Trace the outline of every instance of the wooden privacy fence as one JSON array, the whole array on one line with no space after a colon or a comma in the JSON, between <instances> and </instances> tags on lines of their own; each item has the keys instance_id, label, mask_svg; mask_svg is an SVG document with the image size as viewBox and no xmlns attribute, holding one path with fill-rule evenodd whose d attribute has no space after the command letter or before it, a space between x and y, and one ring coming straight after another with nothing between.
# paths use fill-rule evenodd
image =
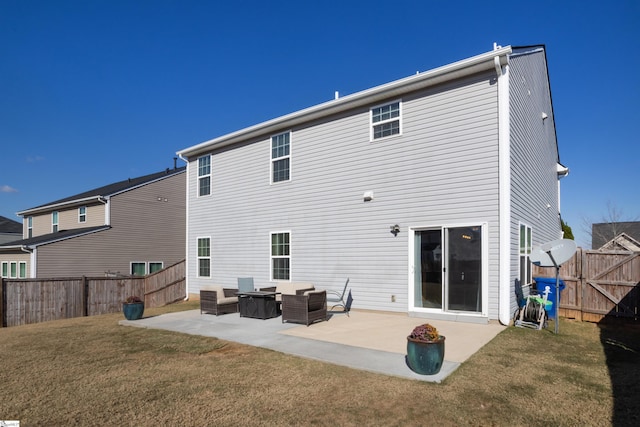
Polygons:
<instances>
[{"instance_id":1,"label":"wooden privacy fence","mask_svg":"<svg viewBox=\"0 0 640 427\"><path fill-rule=\"evenodd\" d=\"M560 294L559 315L570 318L574 318L585 321L597 322L606 317L623 317L637 320L640 315L640 252L585 250L579 247L574 257L562 265L560 269L560 276L565 284L565 289ZM546 268L534 266L533 273L534 277L555 277L555 268Z\"/></svg>"},{"instance_id":2,"label":"wooden privacy fence","mask_svg":"<svg viewBox=\"0 0 640 427\"><path fill-rule=\"evenodd\" d=\"M144 298L145 307L159 307L185 298L185 262L183 261L145 277L87 277L40 279L1 279L0 298L2 302L0 306L0 318L3 326L14 326L60 319L120 312L122 308L122 302L129 296L136 295Z\"/></svg>"}]
</instances>

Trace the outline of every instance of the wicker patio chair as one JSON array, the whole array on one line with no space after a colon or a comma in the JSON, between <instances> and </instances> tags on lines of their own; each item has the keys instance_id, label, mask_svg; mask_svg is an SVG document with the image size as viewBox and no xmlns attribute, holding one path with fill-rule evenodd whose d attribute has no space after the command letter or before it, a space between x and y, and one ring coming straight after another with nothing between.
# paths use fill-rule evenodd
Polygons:
<instances>
[{"instance_id":1,"label":"wicker patio chair","mask_svg":"<svg viewBox=\"0 0 640 427\"><path fill-rule=\"evenodd\" d=\"M327 318L327 314L326 291L310 291L303 295L294 295L282 294L282 323L286 321L296 323L302 323L308 326L317 321L325 321Z\"/></svg>"},{"instance_id":2,"label":"wicker patio chair","mask_svg":"<svg viewBox=\"0 0 640 427\"><path fill-rule=\"evenodd\" d=\"M229 288L224 288L221 286L215 285L201 288L200 293L200 307L201 313L212 314L217 315L221 314L238 312L238 298L236 295L237 289Z\"/></svg>"}]
</instances>

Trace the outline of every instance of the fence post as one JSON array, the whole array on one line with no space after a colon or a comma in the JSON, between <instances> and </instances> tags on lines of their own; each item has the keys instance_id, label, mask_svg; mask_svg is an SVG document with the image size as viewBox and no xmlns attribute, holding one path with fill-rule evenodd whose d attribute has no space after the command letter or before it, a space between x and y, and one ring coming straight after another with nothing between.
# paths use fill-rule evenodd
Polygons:
<instances>
[{"instance_id":1,"label":"fence post","mask_svg":"<svg viewBox=\"0 0 640 427\"><path fill-rule=\"evenodd\" d=\"M82 302L83 306L82 308L83 316L87 317L89 315L88 312L88 302L89 296L88 281L86 277L87 276L82 276L82 283L83 295Z\"/></svg>"}]
</instances>

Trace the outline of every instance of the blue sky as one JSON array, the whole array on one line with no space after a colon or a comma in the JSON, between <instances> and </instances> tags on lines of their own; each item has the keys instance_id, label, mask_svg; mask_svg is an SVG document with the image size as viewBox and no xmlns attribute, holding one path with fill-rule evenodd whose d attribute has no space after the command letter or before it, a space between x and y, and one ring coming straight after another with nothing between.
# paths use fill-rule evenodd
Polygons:
<instances>
[{"instance_id":1,"label":"blue sky","mask_svg":"<svg viewBox=\"0 0 640 427\"><path fill-rule=\"evenodd\" d=\"M177 0L1 0L0 9L0 215L17 220L16 212L126 178L156 172L172 166L175 152L200 142L332 99L336 90L346 95L492 50L494 41L503 46L546 45L561 162L570 168L570 175L562 181L562 214L583 247L591 247L584 223L599 222L608 215L608 203L623 212L620 219L640 219L640 192L638 185L640 146L636 127L640 122L640 0L617 0L598 2L545 0L499 3L468 1L324 1L224 2Z\"/></svg>"}]
</instances>

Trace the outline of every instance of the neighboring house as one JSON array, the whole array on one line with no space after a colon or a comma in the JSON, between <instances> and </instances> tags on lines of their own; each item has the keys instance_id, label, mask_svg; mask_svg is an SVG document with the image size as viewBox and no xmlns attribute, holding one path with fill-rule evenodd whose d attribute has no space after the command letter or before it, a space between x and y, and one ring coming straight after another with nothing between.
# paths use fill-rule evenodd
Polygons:
<instances>
[{"instance_id":1,"label":"neighboring house","mask_svg":"<svg viewBox=\"0 0 640 427\"><path fill-rule=\"evenodd\" d=\"M599 249L608 244L622 234L624 234L629 238L636 241L640 241L640 222L636 221L630 222L619 222L597 223L592 224L592 249Z\"/></svg>"},{"instance_id":2,"label":"neighboring house","mask_svg":"<svg viewBox=\"0 0 640 427\"><path fill-rule=\"evenodd\" d=\"M401 312L415 316L484 323L495 319L508 324L516 307L514 280L531 283L530 247L561 237L559 179L569 172L559 161L546 57L544 46L514 48L508 46L289 114L179 151L178 155L188 163L187 226L187 292L196 295L201 287L212 283L234 286L238 277L253 276L257 288L282 280L312 282L319 288L340 290L348 277L356 308Z\"/></svg>"},{"instance_id":3,"label":"neighboring house","mask_svg":"<svg viewBox=\"0 0 640 427\"><path fill-rule=\"evenodd\" d=\"M22 224L16 221L10 219L0 215L0 244L13 241L18 240L22 238Z\"/></svg>"},{"instance_id":4,"label":"neighboring house","mask_svg":"<svg viewBox=\"0 0 640 427\"><path fill-rule=\"evenodd\" d=\"M615 251L618 250L636 252L640 252L640 242L625 233L621 233L598 249L600 250L611 250Z\"/></svg>"},{"instance_id":5,"label":"neighboring house","mask_svg":"<svg viewBox=\"0 0 640 427\"><path fill-rule=\"evenodd\" d=\"M185 253L185 200L186 178L185 167L180 167L136 178L132 178L19 212L23 219L22 239L0 245L0 258L2 277L19 278L41 277L46 278L82 276L144 275L169 266L184 259Z\"/></svg>"}]
</instances>

